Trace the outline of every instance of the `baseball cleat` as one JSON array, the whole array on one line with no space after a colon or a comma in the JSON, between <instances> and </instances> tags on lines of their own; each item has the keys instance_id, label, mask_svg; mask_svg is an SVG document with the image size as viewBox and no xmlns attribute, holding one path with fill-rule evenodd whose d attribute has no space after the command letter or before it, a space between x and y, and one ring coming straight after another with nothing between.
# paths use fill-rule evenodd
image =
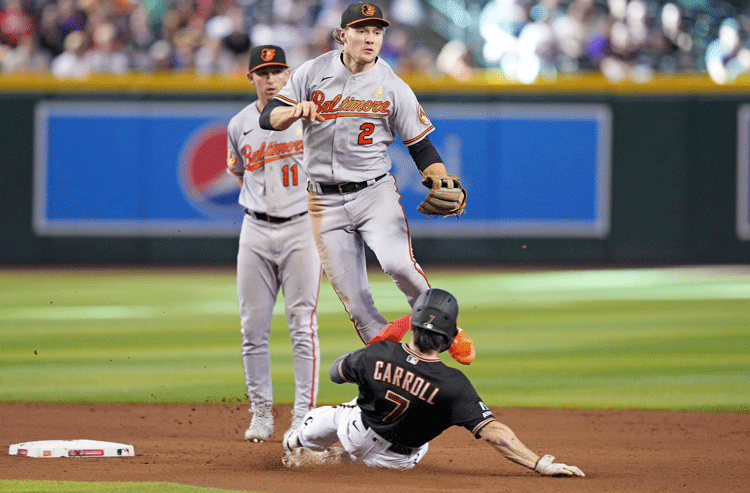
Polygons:
<instances>
[{"instance_id":1,"label":"baseball cleat","mask_svg":"<svg viewBox=\"0 0 750 493\"><path fill-rule=\"evenodd\" d=\"M245 440L250 442L257 443L267 441L274 432L274 420L272 414L270 410L260 410L254 412L249 426L245 433Z\"/></svg>"},{"instance_id":2,"label":"baseball cleat","mask_svg":"<svg viewBox=\"0 0 750 493\"><path fill-rule=\"evenodd\" d=\"M458 333L448 351L453 358L460 363L467 365L474 361L476 354L475 346L472 339L465 331L458 327Z\"/></svg>"},{"instance_id":3,"label":"baseball cleat","mask_svg":"<svg viewBox=\"0 0 750 493\"><path fill-rule=\"evenodd\" d=\"M410 330L411 326L410 315L407 315L388 323L381 329L379 333L367 342L367 345L384 340L395 342L400 342L406 333Z\"/></svg>"}]
</instances>

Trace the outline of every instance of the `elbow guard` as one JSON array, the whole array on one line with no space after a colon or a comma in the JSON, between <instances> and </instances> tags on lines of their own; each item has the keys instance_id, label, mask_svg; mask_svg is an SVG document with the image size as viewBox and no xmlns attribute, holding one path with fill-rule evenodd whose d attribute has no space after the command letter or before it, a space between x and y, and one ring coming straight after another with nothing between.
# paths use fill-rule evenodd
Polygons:
<instances>
[{"instance_id":1,"label":"elbow guard","mask_svg":"<svg viewBox=\"0 0 750 493\"><path fill-rule=\"evenodd\" d=\"M408 147L409 152L420 172L423 171L432 164L442 162L442 159L434 146L427 136L425 138L414 144Z\"/></svg>"},{"instance_id":2,"label":"elbow guard","mask_svg":"<svg viewBox=\"0 0 750 493\"><path fill-rule=\"evenodd\" d=\"M280 101L276 99L272 99L264 108L259 118L259 124L262 129L269 130L276 130L271 124L270 115L274 108L284 106L288 106Z\"/></svg>"}]
</instances>

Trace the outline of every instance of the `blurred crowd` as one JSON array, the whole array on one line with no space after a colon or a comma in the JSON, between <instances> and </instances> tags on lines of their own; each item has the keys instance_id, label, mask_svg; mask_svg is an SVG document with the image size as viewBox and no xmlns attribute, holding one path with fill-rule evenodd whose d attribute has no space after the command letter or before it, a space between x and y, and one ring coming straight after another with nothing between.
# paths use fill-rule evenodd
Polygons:
<instances>
[{"instance_id":1,"label":"blurred crowd","mask_svg":"<svg viewBox=\"0 0 750 493\"><path fill-rule=\"evenodd\" d=\"M746 1L675 0L670 2L647 0L574 0L567 2L552 0L536 2L524 0L492 0L483 7L480 19L480 33L484 41L481 54L486 66L497 66L506 77L530 83L540 77L555 78L558 74L597 70L613 81L627 79L644 82L659 73L708 72L715 81L722 83L733 79L750 67L750 52L746 45L750 22L748 6Z\"/></svg>"},{"instance_id":2,"label":"blurred crowd","mask_svg":"<svg viewBox=\"0 0 750 493\"><path fill-rule=\"evenodd\" d=\"M750 69L750 11L745 1L674 0L670 2L651 0L437 0L378 0L392 24L388 27L381 56L399 72L443 73L459 79L469 78L476 69L490 69L503 78L529 83L541 79L552 79L564 73L599 71L612 81L626 80L645 81L659 73L706 72L718 83L729 82ZM177 71L205 74L242 75L246 71L249 49L257 44L275 44L284 48L292 68L336 46L331 35L348 0L0 0L0 72L5 73L50 73L55 76L81 78L93 73Z\"/></svg>"}]
</instances>

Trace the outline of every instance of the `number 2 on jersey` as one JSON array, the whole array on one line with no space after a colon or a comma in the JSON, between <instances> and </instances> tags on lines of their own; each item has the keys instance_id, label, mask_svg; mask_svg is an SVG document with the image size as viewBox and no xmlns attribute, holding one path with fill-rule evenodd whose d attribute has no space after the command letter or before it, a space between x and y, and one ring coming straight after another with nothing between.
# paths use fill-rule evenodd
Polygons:
<instances>
[{"instance_id":1,"label":"number 2 on jersey","mask_svg":"<svg viewBox=\"0 0 750 493\"><path fill-rule=\"evenodd\" d=\"M291 166L291 174L290 171L290 166L285 164L282 168L283 178L283 185L286 187L290 186L290 173L291 175L291 181L293 186L298 186L298 166L299 165L295 164Z\"/></svg>"},{"instance_id":2,"label":"number 2 on jersey","mask_svg":"<svg viewBox=\"0 0 750 493\"><path fill-rule=\"evenodd\" d=\"M372 138L368 137L375 131L375 125L372 123L364 123L359 127L362 131L359 135L358 140L358 144L363 145L372 144L373 142Z\"/></svg>"},{"instance_id":3,"label":"number 2 on jersey","mask_svg":"<svg viewBox=\"0 0 750 493\"><path fill-rule=\"evenodd\" d=\"M387 415L381 420L385 423L391 423L395 421L403 415L407 410L411 401L394 392L390 390L388 390L385 397L388 400L395 403L396 407Z\"/></svg>"}]
</instances>

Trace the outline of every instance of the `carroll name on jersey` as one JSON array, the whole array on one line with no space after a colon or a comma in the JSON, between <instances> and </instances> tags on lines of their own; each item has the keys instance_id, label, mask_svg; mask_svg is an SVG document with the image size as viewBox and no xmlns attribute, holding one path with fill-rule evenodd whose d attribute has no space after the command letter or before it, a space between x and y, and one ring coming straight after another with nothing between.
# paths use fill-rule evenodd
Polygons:
<instances>
[{"instance_id":1,"label":"carroll name on jersey","mask_svg":"<svg viewBox=\"0 0 750 493\"><path fill-rule=\"evenodd\" d=\"M398 365L394 365L390 362L386 363L379 359L375 364L373 375L373 380L389 383L394 386L404 390L421 400L431 404L435 404L434 399L440 390L438 387L433 387L431 383Z\"/></svg>"}]
</instances>

